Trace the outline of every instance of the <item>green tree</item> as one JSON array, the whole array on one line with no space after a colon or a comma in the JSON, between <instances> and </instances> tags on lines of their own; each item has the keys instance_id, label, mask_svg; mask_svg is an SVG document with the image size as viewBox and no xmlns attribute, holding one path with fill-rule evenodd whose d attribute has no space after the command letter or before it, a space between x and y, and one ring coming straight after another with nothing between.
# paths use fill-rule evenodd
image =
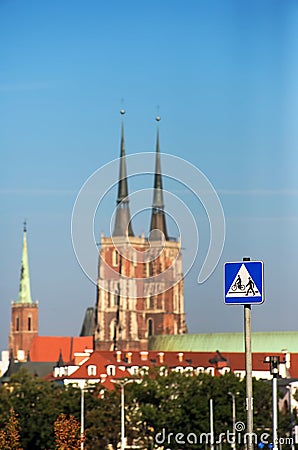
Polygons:
<instances>
[{"instance_id":1,"label":"green tree","mask_svg":"<svg viewBox=\"0 0 298 450\"><path fill-rule=\"evenodd\" d=\"M53 434L53 424L60 413L72 414L79 419L80 415L80 400L81 390L70 387L66 389L64 385L58 385L33 376L22 368L18 373L12 376L8 389L1 391L7 401L6 395L9 396L8 403L12 405L18 415L21 429L21 445L26 450L38 450L46 448L50 450L55 448L55 444ZM2 412L1 417L1 422L3 425L3 420L7 420Z\"/></svg>"},{"instance_id":2,"label":"green tree","mask_svg":"<svg viewBox=\"0 0 298 450\"><path fill-rule=\"evenodd\" d=\"M120 440L120 396L118 390L109 391L105 389L104 396L100 395L98 389L92 393L93 400L88 402L90 406L86 411L85 421L86 443L88 450L106 449L109 445L113 448L117 448L117 444Z\"/></svg>"}]
</instances>

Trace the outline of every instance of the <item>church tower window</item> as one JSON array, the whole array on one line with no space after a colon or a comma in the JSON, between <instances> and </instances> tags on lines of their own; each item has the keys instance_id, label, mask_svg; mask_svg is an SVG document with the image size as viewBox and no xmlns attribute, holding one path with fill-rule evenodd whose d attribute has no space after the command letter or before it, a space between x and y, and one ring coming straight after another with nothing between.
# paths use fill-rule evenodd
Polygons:
<instances>
[{"instance_id":1,"label":"church tower window","mask_svg":"<svg viewBox=\"0 0 298 450\"><path fill-rule=\"evenodd\" d=\"M148 319L148 337L150 337L154 335L154 326L153 319L149 318L151 319Z\"/></svg>"},{"instance_id":2,"label":"church tower window","mask_svg":"<svg viewBox=\"0 0 298 450\"><path fill-rule=\"evenodd\" d=\"M150 296L150 300L149 307L151 310L155 308L155 301L154 296Z\"/></svg>"}]
</instances>

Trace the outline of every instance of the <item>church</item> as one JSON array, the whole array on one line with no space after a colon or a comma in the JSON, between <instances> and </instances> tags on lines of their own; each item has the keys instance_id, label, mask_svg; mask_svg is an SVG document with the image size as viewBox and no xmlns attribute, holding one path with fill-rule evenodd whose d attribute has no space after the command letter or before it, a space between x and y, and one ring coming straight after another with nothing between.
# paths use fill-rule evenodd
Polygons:
<instances>
[{"instance_id":1,"label":"church","mask_svg":"<svg viewBox=\"0 0 298 450\"><path fill-rule=\"evenodd\" d=\"M24 224L21 272L18 298L11 303L11 320L7 358L0 367L0 372L4 373L2 380L6 380L23 365L35 375L44 376L50 373L54 367L58 377L77 376L76 370L82 367L82 380L92 376L96 378L99 372L104 379L112 374L108 373L108 367L122 371L128 366L131 376L137 368L150 363L166 361L175 370L207 371L216 375L226 371L243 372L244 345L242 333L223 333L187 334L184 307L184 284L182 266L182 252L180 238L169 237L164 199L159 130L159 118L157 118L157 127L154 176L152 181L153 191L148 236L135 234L130 208L124 133L123 110L122 117L120 143L119 176L117 185L116 212L111 236L101 236L99 251L97 289L95 307L87 309L80 336L40 336L38 325L38 302L33 302L31 297L26 224ZM252 333L252 345L254 361L254 376L266 377L271 374L265 368L264 356L277 353L286 369L284 377L297 376L298 370L297 348L298 342L298 332Z\"/></svg>"},{"instance_id":2,"label":"church","mask_svg":"<svg viewBox=\"0 0 298 450\"><path fill-rule=\"evenodd\" d=\"M101 235L98 266L98 284L95 308L88 308L84 320L80 337L39 336L38 321L38 302L33 302L31 296L27 241L27 227L24 223L22 259L19 292L17 300L11 303L11 319L9 339L9 351L10 359L21 362L44 362L69 361L74 359L76 353L83 353L87 349L110 351L129 350L141 351L148 349L148 340L153 336L183 334L187 332L184 309L184 293L181 244L179 238L170 237L168 233L163 191L159 130L159 116L157 120L156 153L150 228L147 235L137 236L134 232L130 212L128 183L126 163L124 131L124 111L121 110L122 117L120 147L120 161L115 221L112 236L106 237Z\"/></svg>"},{"instance_id":3,"label":"church","mask_svg":"<svg viewBox=\"0 0 298 450\"><path fill-rule=\"evenodd\" d=\"M181 243L179 239L169 237L168 233L163 193L159 131L159 117L157 117L157 128L154 185L151 214L151 222L147 237L134 234L130 212L128 183L126 164L123 115L125 111L121 110L122 121L117 205L113 232L111 237L101 237L100 243L97 298L95 312L94 347L97 350L146 350L148 346L148 339L154 335L164 335L183 334L187 332L184 309L184 289L183 284Z\"/></svg>"}]
</instances>

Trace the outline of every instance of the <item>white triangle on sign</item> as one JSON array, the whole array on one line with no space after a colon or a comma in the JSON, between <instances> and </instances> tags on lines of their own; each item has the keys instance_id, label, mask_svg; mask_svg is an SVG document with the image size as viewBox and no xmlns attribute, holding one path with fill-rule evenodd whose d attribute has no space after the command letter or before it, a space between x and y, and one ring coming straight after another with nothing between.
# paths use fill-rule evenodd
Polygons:
<instances>
[{"instance_id":1,"label":"white triangle on sign","mask_svg":"<svg viewBox=\"0 0 298 450\"><path fill-rule=\"evenodd\" d=\"M226 297L253 297L261 295L256 285L244 264L242 264L233 281L227 293Z\"/></svg>"}]
</instances>

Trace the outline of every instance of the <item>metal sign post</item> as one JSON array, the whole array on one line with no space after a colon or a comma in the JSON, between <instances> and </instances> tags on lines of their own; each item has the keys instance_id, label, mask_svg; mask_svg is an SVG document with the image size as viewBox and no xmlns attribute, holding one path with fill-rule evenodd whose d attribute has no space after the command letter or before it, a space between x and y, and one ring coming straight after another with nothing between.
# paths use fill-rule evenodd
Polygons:
<instances>
[{"instance_id":1,"label":"metal sign post","mask_svg":"<svg viewBox=\"0 0 298 450\"><path fill-rule=\"evenodd\" d=\"M253 448L253 400L252 377L252 363L251 340L251 305L244 305L244 327L245 349L245 354L246 376L246 405L247 423L247 427L246 431L248 434L248 438L247 449L252 450ZM243 258L243 261L247 261L250 258Z\"/></svg>"},{"instance_id":2,"label":"metal sign post","mask_svg":"<svg viewBox=\"0 0 298 450\"><path fill-rule=\"evenodd\" d=\"M247 444L247 450L253 450L253 400L252 377L252 362L251 339L251 304L260 304L264 302L264 286L263 265L263 261L250 261L250 258L243 258L243 262L229 262L225 263L224 272L224 294L225 304L232 305L239 304L244 306L244 332L245 354L246 378L246 402L247 424L246 428Z\"/></svg>"}]
</instances>

